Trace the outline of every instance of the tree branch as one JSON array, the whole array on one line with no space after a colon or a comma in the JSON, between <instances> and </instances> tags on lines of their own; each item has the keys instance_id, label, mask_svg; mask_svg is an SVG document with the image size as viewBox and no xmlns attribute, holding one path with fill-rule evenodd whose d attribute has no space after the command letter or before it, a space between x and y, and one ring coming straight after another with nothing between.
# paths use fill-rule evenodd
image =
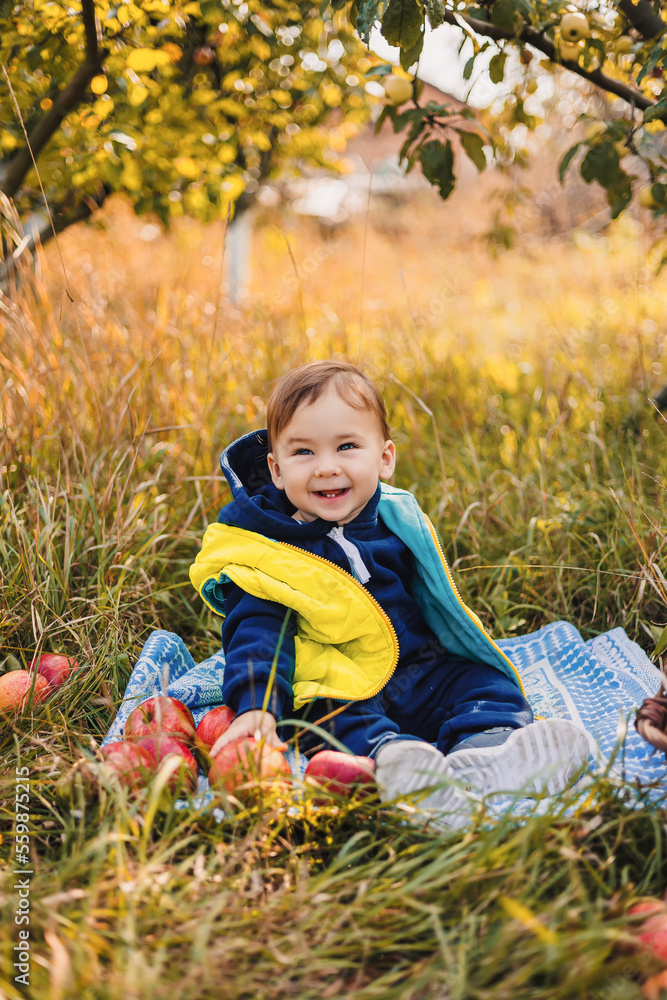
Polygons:
<instances>
[{"instance_id":1,"label":"tree branch","mask_svg":"<svg viewBox=\"0 0 667 1000\"><path fill-rule=\"evenodd\" d=\"M86 38L86 58L67 85L57 96L51 108L40 120L30 134L27 142L12 159L7 169L1 189L10 199L16 194L33 164L33 156L36 161L40 152L54 133L58 130L64 117L79 104L87 90L91 79L100 72L101 65L107 53L105 49L100 49L98 45L94 0L82 0L83 19Z\"/></svg>"},{"instance_id":2,"label":"tree branch","mask_svg":"<svg viewBox=\"0 0 667 1000\"><path fill-rule=\"evenodd\" d=\"M72 206L72 200L66 195L64 200L52 212L53 225L47 220L41 229L35 230L32 234L20 248L20 252L7 258L4 262L0 262L0 289L4 290L8 288L12 276L17 274L23 255L33 253L37 245L43 245L56 235L75 223L87 219L102 206L111 192L107 188L100 185L95 196L87 196Z\"/></svg>"},{"instance_id":3,"label":"tree branch","mask_svg":"<svg viewBox=\"0 0 667 1000\"><path fill-rule=\"evenodd\" d=\"M95 9L94 0L81 0L82 6L82 17L86 39L86 56L89 61L94 62L97 58L99 40L98 35L98 27Z\"/></svg>"},{"instance_id":4,"label":"tree branch","mask_svg":"<svg viewBox=\"0 0 667 1000\"><path fill-rule=\"evenodd\" d=\"M487 22L476 19L463 14L446 11L443 16L447 23L460 27L460 19L464 20L474 32L488 37L494 40L509 40L525 42L542 52L552 61L559 62L555 45L539 32L528 27L518 34ZM602 89L623 99L633 106L642 110L653 106L654 102L638 91L608 76L599 70L586 70L573 61L561 60L560 64Z\"/></svg>"},{"instance_id":5,"label":"tree branch","mask_svg":"<svg viewBox=\"0 0 667 1000\"><path fill-rule=\"evenodd\" d=\"M667 26L660 16L656 14L649 0L639 0L636 4L631 0L620 0L618 7L633 27L647 40L663 34L667 31Z\"/></svg>"}]
</instances>

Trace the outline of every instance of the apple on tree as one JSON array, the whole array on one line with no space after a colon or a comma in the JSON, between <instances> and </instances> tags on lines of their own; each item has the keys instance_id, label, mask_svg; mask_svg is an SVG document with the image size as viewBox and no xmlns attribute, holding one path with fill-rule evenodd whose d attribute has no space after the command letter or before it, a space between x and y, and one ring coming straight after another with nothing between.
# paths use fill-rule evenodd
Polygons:
<instances>
[{"instance_id":1,"label":"apple on tree","mask_svg":"<svg viewBox=\"0 0 667 1000\"><path fill-rule=\"evenodd\" d=\"M160 734L173 736L187 744L191 744L195 734L195 726L193 717L189 708L179 700L168 696L156 696L145 700L131 712L125 724L123 734L126 739L135 741L144 737Z\"/></svg>"},{"instance_id":2,"label":"apple on tree","mask_svg":"<svg viewBox=\"0 0 667 1000\"><path fill-rule=\"evenodd\" d=\"M621 35L614 44L614 48L617 54L623 55L629 53L632 49L634 42L631 36L627 35Z\"/></svg>"},{"instance_id":3,"label":"apple on tree","mask_svg":"<svg viewBox=\"0 0 667 1000\"><path fill-rule=\"evenodd\" d=\"M655 208L666 203L665 200L667 193L667 189L664 184L656 183L642 188L639 194L639 201L642 206L648 208Z\"/></svg>"},{"instance_id":4,"label":"apple on tree","mask_svg":"<svg viewBox=\"0 0 667 1000\"><path fill-rule=\"evenodd\" d=\"M576 43L590 36L590 27L587 17L582 12L567 12L562 18L560 24L560 34L564 41L568 43Z\"/></svg>"},{"instance_id":5,"label":"apple on tree","mask_svg":"<svg viewBox=\"0 0 667 1000\"><path fill-rule=\"evenodd\" d=\"M193 61L200 66L206 66L211 65L214 63L216 56L215 51L208 45L204 45L194 50L193 55Z\"/></svg>"},{"instance_id":6,"label":"apple on tree","mask_svg":"<svg viewBox=\"0 0 667 1000\"><path fill-rule=\"evenodd\" d=\"M404 103L412 97L413 93L413 87L412 83L403 77L398 76L394 74L390 74L383 80L383 87L387 103L392 106L398 106Z\"/></svg>"},{"instance_id":7,"label":"apple on tree","mask_svg":"<svg viewBox=\"0 0 667 1000\"><path fill-rule=\"evenodd\" d=\"M560 57L562 61L570 61L574 62L578 61L581 50L579 43L570 43L562 40L559 47Z\"/></svg>"}]
</instances>

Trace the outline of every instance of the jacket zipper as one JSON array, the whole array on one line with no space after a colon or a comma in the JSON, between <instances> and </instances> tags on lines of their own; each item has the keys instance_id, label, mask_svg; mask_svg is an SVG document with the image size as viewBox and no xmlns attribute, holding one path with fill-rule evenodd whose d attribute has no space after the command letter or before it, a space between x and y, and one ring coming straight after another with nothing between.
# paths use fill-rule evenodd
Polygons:
<instances>
[{"instance_id":1,"label":"jacket zipper","mask_svg":"<svg viewBox=\"0 0 667 1000\"><path fill-rule=\"evenodd\" d=\"M308 557L322 562L333 567L352 581L355 586L360 588L371 601L387 624L394 642L395 652L394 659L389 672L376 690L362 698L346 698L345 701L359 701L374 697L386 686L395 671L399 658L399 644L396 632L390 619L379 603L369 591L347 571L330 560L286 542L278 542L277 544L294 550Z\"/></svg>"},{"instance_id":2,"label":"jacket zipper","mask_svg":"<svg viewBox=\"0 0 667 1000\"><path fill-rule=\"evenodd\" d=\"M349 539L345 536L343 527L338 525L333 527L327 536L336 542L345 554L350 564L353 575L363 586L370 580L371 576L364 562L361 554L357 546Z\"/></svg>"},{"instance_id":3,"label":"jacket zipper","mask_svg":"<svg viewBox=\"0 0 667 1000\"><path fill-rule=\"evenodd\" d=\"M462 608L473 623L482 633L487 640L509 665L517 679L522 693L526 697L523 683L519 674L509 658L497 645L483 627L475 618L463 601L455 583L442 548L437 534L432 523L426 514L423 514L429 528L430 532L435 543L450 584Z\"/></svg>"}]
</instances>

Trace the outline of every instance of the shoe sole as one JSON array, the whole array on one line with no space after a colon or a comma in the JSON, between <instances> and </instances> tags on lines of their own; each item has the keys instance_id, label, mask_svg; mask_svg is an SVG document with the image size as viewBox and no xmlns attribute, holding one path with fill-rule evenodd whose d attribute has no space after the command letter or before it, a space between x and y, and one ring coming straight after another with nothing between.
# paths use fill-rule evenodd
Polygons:
<instances>
[{"instance_id":1,"label":"shoe sole","mask_svg":"<svg viewBox=\"0 0 667 1000\"><path fill-rule=\"evenodd\" d=\"M458 781L470 786L474 792L483 796L501 792L556 795L570 784L588 760L590 752L587 734L578 726L566 719L544 719L514 731L501 746L461 749L445 758L450 765L452 776Z\"/></svg>"},{"instance_id":2,"label":"shoe sole","mask_svg":"<svg viewBox=\"0 0 667 1000\"><path fill-rule=\"evenodd\" d=\"M455 777L449 759L430 745L412 741L407 745L401 741L401 746L388 745L382 752L377 762L375 775L382 801L395 801L418 793L449 778L451 782ZM471 822L472 803L456 785L449 785L437 787L414 803L420 812L427 812L440 823L455 829Z\"/></svg>"}]
</instances>

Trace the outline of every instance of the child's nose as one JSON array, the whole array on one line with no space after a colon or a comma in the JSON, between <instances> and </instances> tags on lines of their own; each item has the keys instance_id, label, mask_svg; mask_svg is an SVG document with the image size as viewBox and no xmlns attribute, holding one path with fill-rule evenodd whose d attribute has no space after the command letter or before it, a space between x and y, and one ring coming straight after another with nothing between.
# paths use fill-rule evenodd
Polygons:
<instances>
[{"instance_id":1,"label":"child's nose","mask_svg":"<svg viewBox=\"0 0 667 1000\"><path fill-rule=\"evenodd\" d=\"M327 477L339 474L340 470L340 464L335 456L322 456L320 459L317 470L317 475Z\"/></svg>"}]
</instances>

